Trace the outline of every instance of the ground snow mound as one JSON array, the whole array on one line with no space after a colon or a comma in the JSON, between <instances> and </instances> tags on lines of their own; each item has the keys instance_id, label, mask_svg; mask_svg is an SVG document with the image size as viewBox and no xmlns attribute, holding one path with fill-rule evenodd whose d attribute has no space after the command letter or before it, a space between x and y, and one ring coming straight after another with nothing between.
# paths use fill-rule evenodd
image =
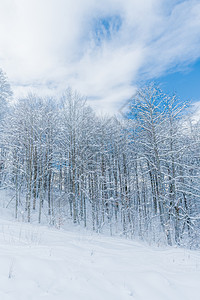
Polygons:
<instances>
[{"instance_id":1,"label":"ground snow mound","mask_svg":"<svg viewBox=\"0 0 200 300\"><path fill-rule=\"evenodd\" d=\"M200 252L174 248L164 249L148 247L140 243L123 239L98 235L78 230L59 230L1 219L0 224L0 300L84 300L126 300L130 299L143 300L200 300Z\"/></svg>"}]
</instances>

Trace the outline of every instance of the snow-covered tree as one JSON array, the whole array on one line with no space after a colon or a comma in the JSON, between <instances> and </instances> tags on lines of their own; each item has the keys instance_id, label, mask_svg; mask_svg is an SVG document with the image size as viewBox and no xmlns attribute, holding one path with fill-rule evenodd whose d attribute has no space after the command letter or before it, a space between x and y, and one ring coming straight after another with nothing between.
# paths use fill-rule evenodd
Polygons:
<instances>
[{"instance_id":1,"label":"snow-covered tree","mask_svg":"<svg viewBox=\"0 0 200 300\"><path fill-rule=\"evenodd\" d=\"M2 148L5 154L5 168L1 181L14 190L13 203L15 198L15 216L30 222L33 218L37 218L39 222L46 222L59 227L67 219L71 219L73 223L77 223L89 227L98 232L105 230L111 234L120 233L128 237L137 237L151 242L184 245L196 245L198 240L200 221L200 193L199 189L200 179L200 151L199 124L188 119L185 107L175 96L171 97L166 95L155 85L149 85L139 90L132 100L129 113L125 119L98 117L87 104L86 99L71 89L67 90L59 101L49 98L42 98L35 95L29 95L23 99L17 101L10 109L4 120L2 140Z\"/></svg>"}]
</instances>

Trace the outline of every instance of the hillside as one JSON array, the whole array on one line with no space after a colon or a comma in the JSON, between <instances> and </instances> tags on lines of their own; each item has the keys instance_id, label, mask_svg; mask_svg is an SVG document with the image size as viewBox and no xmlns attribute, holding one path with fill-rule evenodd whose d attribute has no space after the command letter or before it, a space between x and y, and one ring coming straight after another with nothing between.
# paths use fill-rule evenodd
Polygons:
<instances>
[{"instance_id":1,"label":"hillside","mask_svg":"<svg viewBox=\"0 0 200 300\"><path fill-rule=\"evenodd\" d=\"M171 247L166 249L150 247L138 242L119 238L93 234L77 227L66 230L59 230L13 221L9 218L1 217L0 224L0 300L41 300L45 299L52 300L77 300L81 299L94 300L126 300L130 299L145 300L191 300L198 300L200 293L199 279L200 275L200 253L196 251L185 250Z\"/></svg>"}]
</instances>

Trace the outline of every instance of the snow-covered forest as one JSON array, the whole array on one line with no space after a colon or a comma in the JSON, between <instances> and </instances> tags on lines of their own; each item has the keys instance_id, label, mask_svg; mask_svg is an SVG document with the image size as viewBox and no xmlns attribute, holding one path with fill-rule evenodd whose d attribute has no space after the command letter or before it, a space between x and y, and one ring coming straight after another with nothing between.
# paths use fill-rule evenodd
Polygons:
<instances>
[{"instance_id":1,"label":"snow-covered forest","mask_svg":"<svg viewBox=\"0 0 200 300\"><path fill-rule=\"evenodd\" d=\"M185 104L175 96L169 96L163 93L157 85L151 84L138 90L126 106L127 110L124 115L109 117L97 115L87 103L87 100L72 89L67 89L59 100L51 97L40 97L35 94L30 94L22 99L12 99L11 88L4 73L0 70L0 133L1 137L0 164L0 182L1 188L11 191L12 197L7 206L11 208L16 219L28 222L35 221L60 227L67 221L89 228L97 232L108 232L112 235L122 235L129 238L138 238L152 244L182 245L188 247L195 248L199 245L200 226L200 123L192 118L189 106Z\"/></svg>"}]
</instances>

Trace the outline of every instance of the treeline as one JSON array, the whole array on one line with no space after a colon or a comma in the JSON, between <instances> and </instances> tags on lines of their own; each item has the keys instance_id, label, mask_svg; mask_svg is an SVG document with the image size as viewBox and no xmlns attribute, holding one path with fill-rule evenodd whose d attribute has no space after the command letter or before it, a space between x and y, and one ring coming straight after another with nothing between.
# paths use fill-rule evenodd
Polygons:
<instances>
[{"instance_id":1,"label":"treeline","mask_svg":"<svg viewBox=\"0 0 200 300\"><path fill-rule=\"evenodd\" d=\"M200 124L191 120L188 116L185 107L174 97L169 97L164 94L154 84L139 90L130 102L128 112L124 118L116 118L98 117L87 104L85 99L75 92L68 89L59 102L49 98L41 98L35 95L30 95L23 99L19 100L9 107L1 122L1 149L0 182L2 187L6 187L13 191L13 198L9 205L13 206L15 217L29 222L36 219L40 222L48 222L59 227L67 220L93 229L98 232L109 230L111 234L122 234L129 237L139 238L154 243L161 243L183 245L194 247L198 246L200 229Z\"/></svg>"}]
</instances>

